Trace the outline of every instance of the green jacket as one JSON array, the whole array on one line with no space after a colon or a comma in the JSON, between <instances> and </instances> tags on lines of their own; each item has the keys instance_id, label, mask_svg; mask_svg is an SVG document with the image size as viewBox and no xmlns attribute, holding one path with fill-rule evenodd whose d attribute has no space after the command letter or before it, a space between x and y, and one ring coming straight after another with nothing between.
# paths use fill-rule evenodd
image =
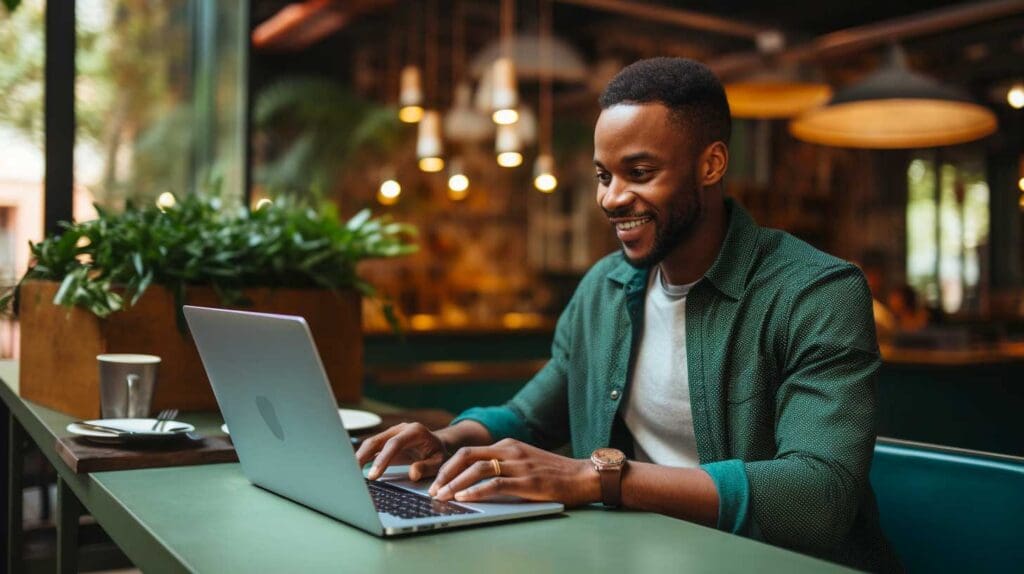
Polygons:
<instances>
[{"instance_id":1,"label":"green jacket","mask_svg":"<svg viewBox=\"0 0 1024 574\"><path fill-rule=\"evenodd\" d=\"M758 227L743 208L728 198L729 227L717 260L687 296L686 331L689 384L698 454L703 469L713 478L720 498L718 528L861 568L889 569L893 559L880 529L874 497L868 479L875 438L875 375L880 365L869 291L860 269L780 231ZM511 437L549 448L571 443L573 457L586 458L596 448L612 445L630 453L633 441L618 415L628 384L642 325L648 270L632 268L619 252L603 258L586 274L557 324L550 362L505 406L470 409L457 418L475 420L486 426L495 439Z\"/></svg>"}]
</instances>

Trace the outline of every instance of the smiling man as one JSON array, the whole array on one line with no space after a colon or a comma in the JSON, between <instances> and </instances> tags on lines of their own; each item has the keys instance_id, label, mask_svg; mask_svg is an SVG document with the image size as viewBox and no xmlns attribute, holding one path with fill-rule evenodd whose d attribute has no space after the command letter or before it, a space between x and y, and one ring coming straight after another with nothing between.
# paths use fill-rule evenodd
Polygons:
<instances>
[{"instance_id":1,"label":"smiling man","mask_svg":"<svg viewBox=\"0 0 1024 574\"><path fill-rule=\"evenodd\" d=\"M874 444L874 379L879 363L869 291L859 270L782 232L758 227L740 205L723 196L722 183L729 162L730 113L721 84L705 66L686 59L654 58L625 67L605 88L594 136L597 200L623 247L588 271L558 322L549 363L505 406L469 409L445 429L432 433L420 425L399 425L365 441L357 453L361 464L375 460L369 476L376 478L389 463L408 462L413 480L436 475L430 492L437 498L473 501L504 495L576 505L594 503L666 514L870 570L889 569L896 565L881 532L868 475ZM569 443L572 458L547 451Z\"/></svg>"}]
</instances>

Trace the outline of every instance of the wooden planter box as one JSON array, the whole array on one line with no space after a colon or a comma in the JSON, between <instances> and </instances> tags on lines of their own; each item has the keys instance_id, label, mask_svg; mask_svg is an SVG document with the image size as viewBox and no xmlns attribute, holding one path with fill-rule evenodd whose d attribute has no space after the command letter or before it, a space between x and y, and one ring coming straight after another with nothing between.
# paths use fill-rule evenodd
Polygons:
<instances>
[{"instance_id":1,"label":"wooden planter box","mask_svg":"<svg viewBox=\"0 0 1024 574\"><path fill-rule=\"evenodd\" d=\"M152 408L154 413L164 408L177 408L184 411L217 410L217 404L191 336L179 332L172 292L159 286L151 286L135 306L102 319L83 309L60 306L51 303L60 284L47 281L24 282L20 292L19 314L21 335L20 390L22 398L82 418L99 418L100 412L97 355L105 353L141 353L158 355L162 358ZM253 306L238 309L303 316L308 322L338 401L348 403L360 401L362 395L363 349L360 295L354 291L340 293L311 289L260 289L245 291ZM187 291L187 304L223 308L213 289L194 286Z\"/></svg>"}]
</instances>

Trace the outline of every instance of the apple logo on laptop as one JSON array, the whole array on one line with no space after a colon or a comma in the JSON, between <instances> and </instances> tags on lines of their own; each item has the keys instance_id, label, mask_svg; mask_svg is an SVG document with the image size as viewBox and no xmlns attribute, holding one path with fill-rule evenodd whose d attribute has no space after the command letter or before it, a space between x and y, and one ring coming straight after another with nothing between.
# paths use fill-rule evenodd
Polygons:
<instances>
[{"instance_id":1,"label":"apple logo on laptop","mask_svg":"<svg viewBox=\"0 0 1024 574\"><path fill-rule=\"evenodd\" d=\"M284 432L271 402L264 396L258 396L256 399L258 409L264 421L275 437L284 442Z\"/></svg>"}]
</instances>

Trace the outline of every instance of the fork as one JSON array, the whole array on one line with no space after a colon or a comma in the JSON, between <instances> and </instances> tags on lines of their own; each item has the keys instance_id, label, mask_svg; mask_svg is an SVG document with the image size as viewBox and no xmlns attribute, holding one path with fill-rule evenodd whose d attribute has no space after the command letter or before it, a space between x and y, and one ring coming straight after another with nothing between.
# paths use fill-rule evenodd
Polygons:
<instances>
[{"instance_id":1,"label":"fork","mask_svg":"<svg viewBox=\"0 0 1024 574\"><path fill-rule=\"evenodd\" d=\"M153 431L162 430L162 425L168 421L172 420L178 415L179 411L178 409L163 409L158 415L151 429Z\"/></svg>"}]
</instances>

